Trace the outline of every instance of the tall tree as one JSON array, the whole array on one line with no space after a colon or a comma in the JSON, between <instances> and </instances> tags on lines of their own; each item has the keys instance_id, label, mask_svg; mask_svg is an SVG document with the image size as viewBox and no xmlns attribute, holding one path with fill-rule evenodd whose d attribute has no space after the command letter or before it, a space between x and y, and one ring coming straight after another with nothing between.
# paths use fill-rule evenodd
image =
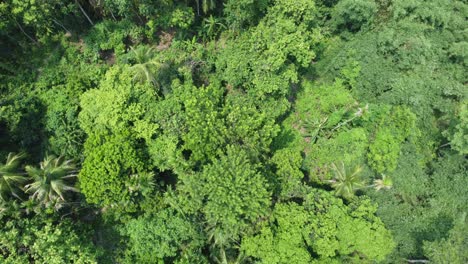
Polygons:
<instances>
[{"instance_id":1,"label":"tall tree","mask_svg":"<svg viewBox=\"0 0 468 264\"><path fill-rule=\"evenodd\" d=\"M265 176L261 174L258 165L250 161L247 152L234 146L228 146L225 153L221 154L219 158L211 164L204 167L202 173L190 174L181 176L182 182L178 188L179 193L177 206L185 213L199 216L205 219L203 226L207 230L211 253L213 259L224 260L234 259L238 257L233 246L240 238L243 233L248 232L256 221L266 215L269 209L270 201L270 194Z\"/></svg>"}]
</instances>

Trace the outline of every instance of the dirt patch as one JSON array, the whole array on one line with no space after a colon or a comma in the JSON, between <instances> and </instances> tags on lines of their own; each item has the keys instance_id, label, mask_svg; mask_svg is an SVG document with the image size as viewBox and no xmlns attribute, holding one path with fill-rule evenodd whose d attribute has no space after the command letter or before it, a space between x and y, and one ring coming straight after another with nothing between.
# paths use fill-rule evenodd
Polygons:
<instances>
[{"instance_id":1,"label":"dirt patch","mask_svg":"<svg viewBox=\"0 0 468 264\"><path fill-rule=\"evenodd\" d=\"M165 50L169 48L171 44L175 34L175 32L173 31L166 32L162 31L159 36L160 40L160 41L157 47L155 48L159 51Z\"/></svg>"},{"instance_id":2,"label":"dirt patch","mask_svg":"<svg viewBox=\"0 0 468 264\"><path fill-rule=\"evenodd\" d=\"M76 48L81 52L79 53L83 53L85 48L85 44L83 39L82 38L78 38L80 39L76 42L70 41L69 43L70 45L75 47Z\"/></svg>"},{"instance_id":3,"label":"dirt patch","mask_svg":"<svg viewBox=\"0 0 468 264\"><path fill-rule=\"evenodd\" d=\"M99 55L102 60L106 61L107 64L112 65L115 63L116 59L116 57L113 49L109 49L111 50L101 50L99 51Z\"/></svg>"}]
</instances>

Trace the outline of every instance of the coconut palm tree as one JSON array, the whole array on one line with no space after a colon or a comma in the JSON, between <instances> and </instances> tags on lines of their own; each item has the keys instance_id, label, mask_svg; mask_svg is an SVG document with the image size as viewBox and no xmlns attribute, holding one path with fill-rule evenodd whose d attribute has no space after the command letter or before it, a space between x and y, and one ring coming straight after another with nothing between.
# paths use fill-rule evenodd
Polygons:
<instances>
[{"instance_id":1,"label":"coconut palm tree","mask_svg":"<svg viewBox=\"0 0 468 264\"><path fill-rule=\"evenodd\" d=\"M196 0L197 10L197 14L200 15L200 4L201 4L203 12L204 13L206 14L208 11L213 10L216 6L216 1L214 0Z\"/></svg>"},{"instance_id":2,"label":"coconut palm tree","mask_svg":"<svg viewBox=\"0 0 468 264\"><path fill-rule=\"evenodd\" d=\"M204 38L209 39L213 39L211 38L216 37L220 30L225 29L226 29L226 27L220 20L216 18L212 15L208 16L210 17L204 19L202 23L202 32L204 36Z\"/></svg>"},{"instance_id":3,"label":"coconut palm tree","mask_svg":"<svg viewBox=\"0 0 468 264\"><path fill-rule=\"evenodd\" d=\"M144 198L148 196L153 192L155 184L154 179L154 173L150 172L144 172L142 173L130 175L129 180L127 183L125 183L126 186L131 195L141 194Z\"/></svg>"},{"instance_id":4,"label":"coconut palm tree","mask_svg":"<svg viewBox=\"0 0 468 264\"><path fill-rule=\"evenodd\" d=\"M215 225L207 227L208 240L211 244L210 249L213 262L220 264L228 264L228 258L226 254L225 249L232 241L230 235L220 228Z\"/></svg>"},{"instance_id":5,"label":"coconut palm tree","mask_svg":"<svg viewBox=\"0 0 468 264\"><path fill-rule=\"evenodd\" d=\"M342 197L347 199L351 199L354 195L355 191L360 189L364 187L364 184L359 175L363 168L359 166L355 167L352 173L348 173L345 168L344 162L340 162L342 163L338 166L334 163L331 164L331 168L333 171L335 176L334 179L330 180L331 185L335 190L335 194Z\"/></svg>"},{"instance_id":6,"label":"coconut palm tree","mask_svg":"<svg viewBox=\"0 0 468 264\"><path fill-rule=\"evenodd\" d=\"M156 78L156 71L160 64L154 60L155 53L154 48L143 45L141 45L136 48L131 47L131 56L135 63L134 65L130 67L134 74L134 81L143 82L141 83L148 82L150 83L157 88L158 84Z\"/></svg>"},{"instance_id":7,"label":"coconut palm tree","mask_svg":"<svg viewBox=\"0 0 468 264\"><path fill-rule=\"evenodd\" d=\"M392 188L393 184L392 180L384 174L382 174L382 179L376 179L374 180L374 184L371 186L373 187L378 191L382 189L388 189Z\"/></svg>"},{"instance_id":8,"label":"coconut palm tree","mask_svg":"<svg viewBox=\"0 0 468 264\"><path fill-rule=\"evenodd\" d=\"M57 158L53 156L47 156L40 164L40 168L30 166L26 166L26 170L33 182L25 186L25 192L32 194L31 199L39 202L46 207L54 206L57 210L65 201L65 197L64 193L67 191L77 192L78 190L70 185L67 181L71 178L76 177L75 171L75 167L71 160L65 160L61 157Z\"/></svg>"},{"instance_id":9,"label":"coconut palm tree","mask_svg":"<svg viewBox=\"0 0 468 264\"><path fill-rule=\"evenodd\" d=\"M21 160L25 155L24 153L17 154L9 153L5 164L0 164L0 200L6 201L12 196L20 199L19 192L18 192L22 186L21 186L28 178L23 176L18 171Z\"/></svg>"}]
</instances>

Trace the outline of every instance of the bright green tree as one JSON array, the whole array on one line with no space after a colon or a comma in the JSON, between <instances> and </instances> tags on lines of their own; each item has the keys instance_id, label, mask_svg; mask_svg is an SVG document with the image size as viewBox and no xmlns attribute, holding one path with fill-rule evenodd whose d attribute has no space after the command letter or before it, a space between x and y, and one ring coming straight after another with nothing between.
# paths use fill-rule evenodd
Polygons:
<instances>
[{"instance_id":1,"label":"bright green tree","mask_svg":"<svg viewBox=\"0 0 468 264\"><path fill-rule=\"evenodd\" d=\"M79 184L81 192L85 195L86 199L89 203L97 204L101 206L109 206L118 207L124 210L134 210L135 202L138 202L138 196L136 200L132 199L133 196L138 194L139 189L135 187L139 182L133 180L131 175L139 175L145 172L143 158L139 150L135 148L136 144L134 140L128 134L104 135L91 135L87 140L85 144L85 158L79 176Z\"/></svg>"},{"instance_id":2,"label":"bright green tree","mask_svg":"<svg viewBox=\"0 0 468 264\"><path fill-rule=\"evenodd\" d=\"M312 1L296 1L278 0L268 11L268 15L260 21L258 25L251 30L242 34L237 38L229 42L216 59L216 66L221 79L227 82L229 86L236 88L243 88L256 98L264 101L270 95L274 97L288 95L291 84L298 83L298 70L302 67L307 67L315 57L315 48L321 37L320 31L314 27L314 21L316 9ZM281 110L277 104L277 109L270 109L277 112Z\"/></svg>"},{"instance_id":3,"label":"bright green tree","mask_svg":"<svg viewBox=\"0 0 468 264\"><path fill-rule=\"evenodd\" d=\"M245 254L259 260L263 263L306 263L338 262L359 263L375 261L382 261L392 250L394 246L390 232L386 230L382 222L375 216L376 206L367 199L359 199L349 205L344 205L341 199L333 197L330 193L320 190L307 189L303 206L293 202L276 204L270 222L265 222L259 234L244 238L241 247Z\"/></svg>"},{"instance_id":4,"label":"bright green tree","mask_svg":"<svg viewBox=\"0 0 468 264\"><path fill-rule=\"evenodd\" d=\"M196 204L207 220L207 226L219 229L233 240L238 238L241 232L247 228L253 222L258 218L266 214L269 204L269 193L265 177L260 173L258 165L252 164L246 151L240 149L234 146L228 146L225 153L223 154L211 164L204 167L202 172L198 174L189 176L189 175L183 177L181 189L184 192L180 195L188 195L194 200L190 202Z\"/></svg>"},{"instance_id":5,"label":"bright green tree","mask_svg":"<svg viewBox=\"0 0 468 264\"><path fill-rule=\"evenodd\" d=\"M303 160L300 152L296 150L288 148L286 148L276 151L271 160L271 162L275 165L276 169L276 174L274 175L278 177L274 180L275 186L280 190L276 190L281 198L290 198L296 196L300 190L301 184L305 174L301 171Z\"/></svg>"},{"instance_id":6,"label":"bright green tree","mask_svg":"<svg viewBox=\"0 0 468 264\"><path fill-rule=\"evenodd\" d=\"M25 218L21 218L5 221L0 230L0 259L2 263L14 264L17 263L29 263L32 261L38 263L49 263L53 264L70 263L97 264L102 252L101 248L92 243L93 232L88 226L65 219L55 222L38 216L31 219Z\"/></svg>"},{"instance_id":7,"label":"bright green tree","mask_svg":"<svg viewBox=\"0 0 468 264\"><path fill-rule=\"evenodd\" d=\"M375 138L369 147L368 160L369 165L379 173L387 172L391 172L396 169L402 143L413 134L417 134L417 130L415 127L416 116L408 108L400 107L393 107L384 112L388 115L378 120L380 126L376 132Z\"/></svg>"},{"instance_id":8,"label":"bright green tree","mask_svg":"<svg viewBox=\"0 0 468 264\"><path fill-rule=\"evenodd\" d=\"M277 204L273 213L273 218L270 225L264 225L259 234L254 236L247 236L242 241L241 248L246 255L262 261L259 263L269 263L273 264L282 263L311 263L312 259L304 240L304 235L307 236L306 231L310 216L306 210L300 206L293 203Z\"/></svg>"},{"instance_id":9,"label":"bright green tree","mask_svg":"<svg viewBox=\"0 0 468 264\"><path fill-rule=\"evenodd\" d=\"M145 120L146 114L150 113L151 106L157 101L156 92L151 87L144 84L134 83L132 74L127 67L116 66L108 70L98 89L91 89L82 95L80 104L82 109L79 115L80 127L89 135L97 132L102 133L106 131L117 133L121 131L134 129L139 137L151 137L157 127L153 124Z\"/></svg>"}]
</instances>

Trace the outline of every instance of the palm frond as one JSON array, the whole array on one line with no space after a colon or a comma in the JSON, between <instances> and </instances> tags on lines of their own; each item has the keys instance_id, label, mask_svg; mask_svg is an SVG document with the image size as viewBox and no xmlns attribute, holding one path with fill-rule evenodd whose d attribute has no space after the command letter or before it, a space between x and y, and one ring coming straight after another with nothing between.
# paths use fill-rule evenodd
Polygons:
<instances>
[{"instance_id":1,"label":"palm frond","mask_svg":"<svg viewBox=\"0 0 468 264\"><path fill-rule=\"evenodd\" d=\"M345 166L343 162L341 162L339 167L334 163L331 164L331 167L335 175L334 180L330 181L332 186L335 190L336 195L341 196L344 198L349 199L353 197L355 192L360 189L364 187L364 183L360 178L360 174L362 171L362 167L359 166L355 167L352 173L347 173Z\"/></svg>"},{"instance_id":2,"label":"palm frond","mask_svg":"<svg viewBox=\"0 0 468 264\"><path fill-rule=\"evenodd\" d=\"M21 175L18 171L21 159L25 157L24 153L15 154L13 153L9 153L6 160L5 164L0 164L0 199L6 201L9 197L13 197L21 199L19 190L22 188L22 184L27 181L27 178Z\"/></svg>"},{"instance_id":3,"label":"palm frond","mask_svg":"<svg viewBox=\"0 0 468 264\"><path fill-rule=\"evenodd\" d=\"M71 160L66 160L62 157L47 156L40 164L40 168L36 168L31 166L27 166L26 170L33 182L25 186L25 192L31 194L31 199L38 201L44 206L47 207L61 208L63 206L58 204L66 201L66 192L69 191L77 192L78 190L72 186L69 185L66 180L76 176L75 171L75 166Z\"/></svg>"}]
</instances>

